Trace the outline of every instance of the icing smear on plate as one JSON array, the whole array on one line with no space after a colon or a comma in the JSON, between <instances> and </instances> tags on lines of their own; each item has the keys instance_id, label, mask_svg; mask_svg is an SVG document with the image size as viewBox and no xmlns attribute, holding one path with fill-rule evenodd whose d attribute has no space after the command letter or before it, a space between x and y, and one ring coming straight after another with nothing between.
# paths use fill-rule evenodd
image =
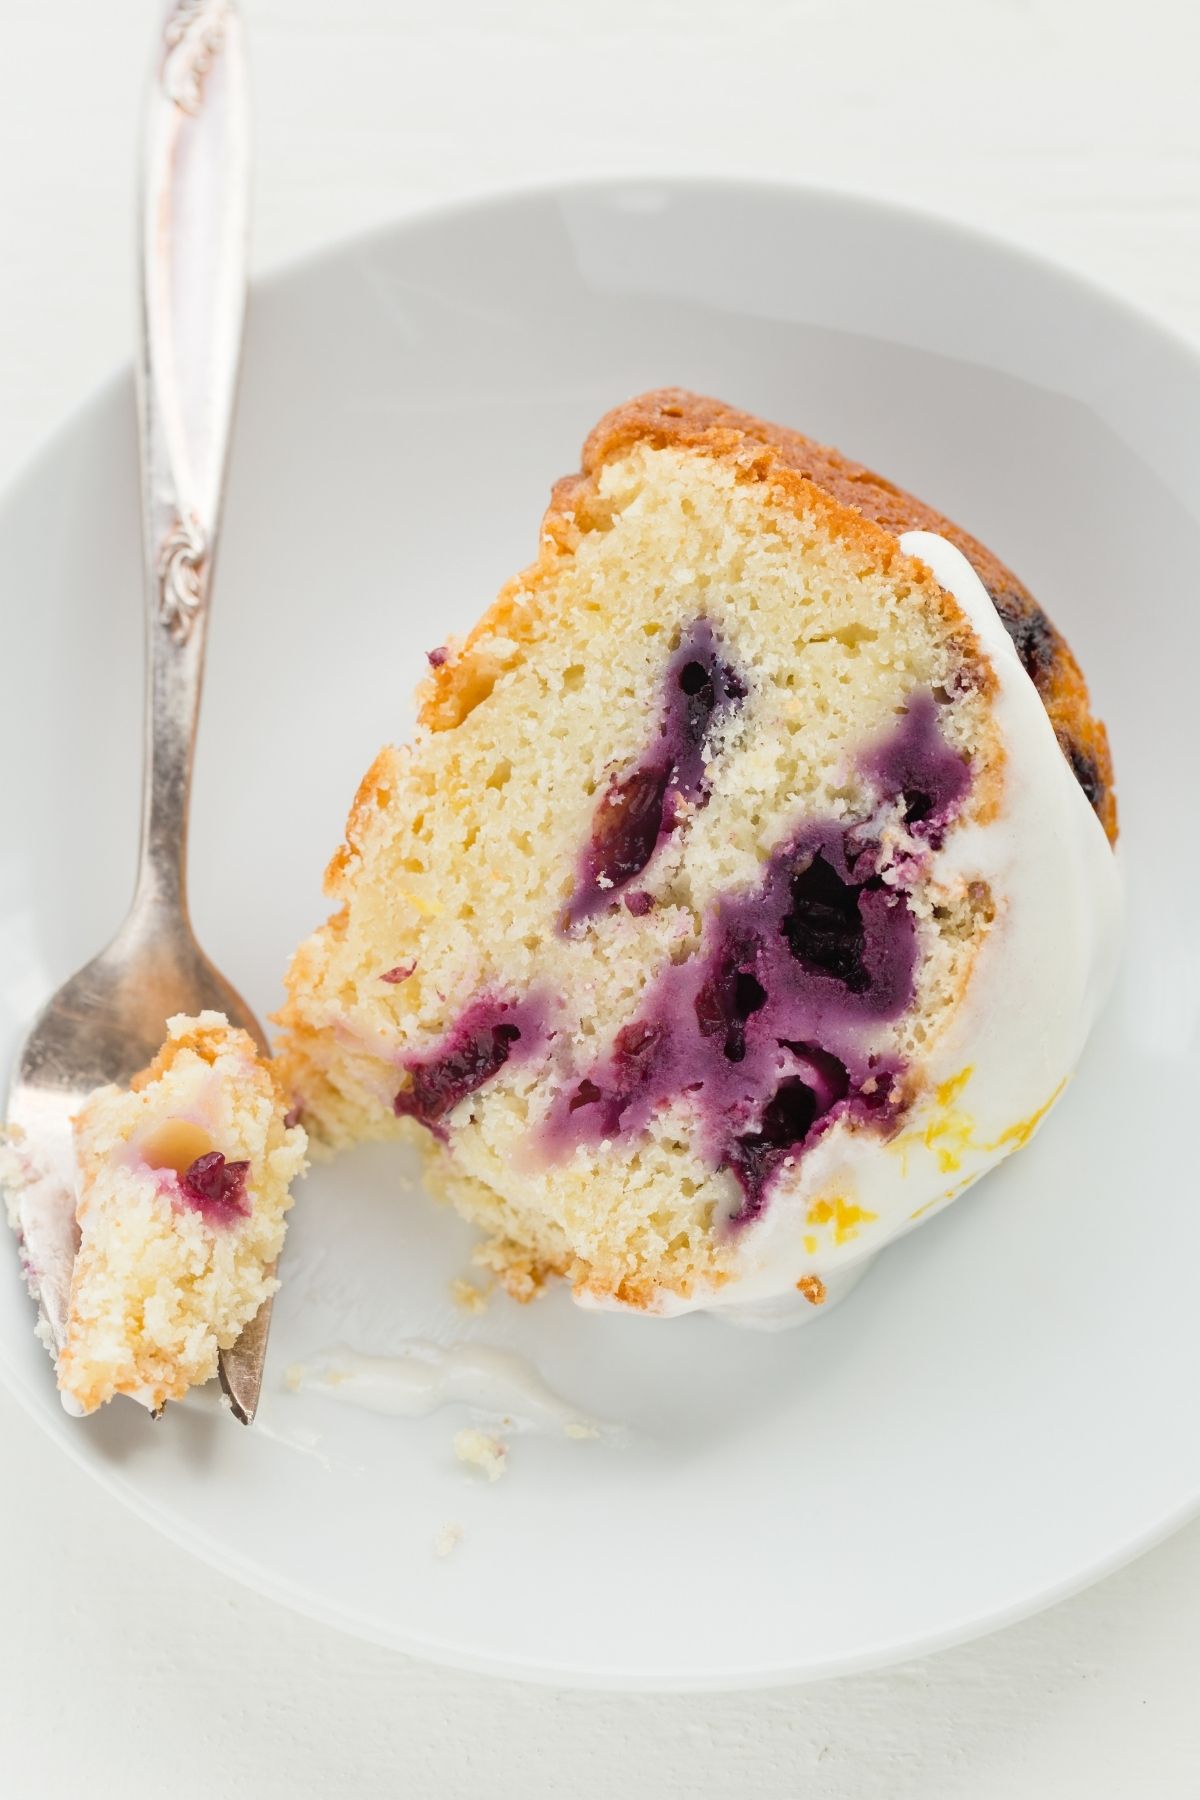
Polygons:
<instances>
[{"instance_id":1,"label":"icing smear on plate","mask_svg":"<svg viewBox=\"0 0 1200 1800\"><path fill-rule=\"evenodd\" d=\"M369 1355L339 1344L288 1367L284 1383L292 1392L316 1394L360 1409L392 1417L416 1419L425 1417L444 1406L458 1404L479 1415L501 1420L516 1430L619 1443L627 1437L623 1428L590 1417L553 1390L528 1359L516 1352L480 1343L463 1342L444 1347L430 1340L413 1338L392 1355Z\"/></svg>"}]
</instances>

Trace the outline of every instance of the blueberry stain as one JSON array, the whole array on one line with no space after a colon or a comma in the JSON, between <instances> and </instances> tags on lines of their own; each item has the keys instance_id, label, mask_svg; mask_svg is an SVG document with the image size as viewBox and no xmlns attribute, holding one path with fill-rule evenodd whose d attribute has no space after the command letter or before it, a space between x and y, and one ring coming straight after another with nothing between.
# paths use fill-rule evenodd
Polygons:
<instances>
[{"instance_id":1,"label":"blueberry stain","mask_svg":"<svg viewBox=\"0 0 1200 1800\"><path fill-rule=\"evenodd\" d=\"M228 1161L221 1152L211 1151L195 1159L179 1178L180 1191L185 1200L211 1224L230 1225L239 1218L248 1217L251 1209L247 1192L248 1160Z\"/></svg>"},{"instance_id":2,"label":"blueberry stain","mask_svg":"<svg viewBox=\"0 0 1200 1800\"><path fill-rule=\"evenodd\" d=\"M711 622L701 617L689 628L665 672L656 734L637 765L611 778L595 811L590 839L581 856L575 888L564 913L563 926L569 931L611 903L612 896L646 868L660 844L676 827L686 807L702 807L710 796L705 776L706 748L716 728L744 699L747 691L742 679L722 655ZM641 899L628 909L637 917L649 908Z\"/></svg>"},{"instance_id":3,"label":"blueberry stain","mask_svg":"<svg viewBox=\"0 0 1200 1800\"><path fill-rule=\"evenodd\" d=\"M544 1045L543 1009L538 1003L486 996L471 1003L435 1051L425 1056L405 1059L403 1065L410 1080L394 1097L394 1114L415 1119L440 1137L446 1137L443 1122L460 1102L489 1082L510 1061L528 1056Z\"/></svg>"},{"instance_id":4,"label":"blueberry stain","mask_svg":"<svg viewBox=\"0 0 1200 1800\"><path fill-rule=\"evenodd\" d=\"M840 1118L885 1132L893 1129L902 1104L901 1066L878 1050L878 1028L898 1018L912 1001L917 969L917 931L902 878L883 879L884 848L870 822L806 821L767 859L751 889L717 899L706 918L699 950L685 961L666 965L608 1051L552 1101L540 1131L543 1150L552 1160L576 1147L640 1133L660 1109L687 1096L696 1145L710 1166L731 1171L742 1196L729 1221L735 1227L761 1215L781 1169L797 1160ZM931 693L913 693L891 733L861 759L880 800L901 805L913 834L933 844L959 810L971 782L968 764L941 735L939 706ZM688 658L679 667L680 686L705 687Z\"/></svg>"}]
</instances>

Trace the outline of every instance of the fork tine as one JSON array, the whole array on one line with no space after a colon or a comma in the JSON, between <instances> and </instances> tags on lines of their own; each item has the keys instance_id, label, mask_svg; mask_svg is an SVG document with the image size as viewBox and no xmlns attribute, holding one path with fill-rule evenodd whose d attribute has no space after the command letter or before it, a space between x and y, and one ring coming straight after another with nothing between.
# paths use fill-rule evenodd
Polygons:
<instances>
[{"instance_id":1,"label":"fork tine","mask_svg":"<svg viewBox=\"0 0 1200 1800\"><path fill-rule=\"evenodd\" d=\"M273 1299L267 1298L255 1316L244 1328L233 1346L218 1355L218 1372L221 1386L230 1403L230 1409L239 1422L245 1425L253 1424L260 1398Z\"/></svg>"}]
</instances>

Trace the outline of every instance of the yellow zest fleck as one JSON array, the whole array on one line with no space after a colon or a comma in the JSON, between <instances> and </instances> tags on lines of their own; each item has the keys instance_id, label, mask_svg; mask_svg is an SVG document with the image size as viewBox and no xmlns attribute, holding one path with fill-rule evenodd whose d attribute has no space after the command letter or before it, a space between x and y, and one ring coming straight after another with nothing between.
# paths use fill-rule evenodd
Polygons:
<instances>
[{"instance_id":1,"label":"yellow zest fleck","mask_svg":"<svg viewBox=\"0 0 1200 1800\"><path fill-rule=\"evenodd\" d=\"M973 1065L966 1065L954 1076L941 1083L936 1090L936 1098L938 1105L944 1108L950 1107L969 1082L974 1072Z\"/></svg>"},{"instance_id":2,"label":"yellow zest fleck","mask_svg":"<svg viewBox=\"0 0 1200 1800\"><path fill-rule=\"evenodd\" d=\"M1025 1119L1010 1126L987 1148L993 1150L1011 1144L1018 1148L1024 1147L1029 1141L1037 1127L1061 1095L1067 1084L1067 1077L1064 1077L1051 1095L1041 1107Z\"/></svg>"},{"instance_id":3,"label":"yellow zest fleck","mask_svg":"<svg viewBox=\"0 0 1200 1800\"><path fill-rule=\"evenodd\" d=\"M827 1291L824 1283L818 1275L810 1274L802 1277L797 1281L796 1286L805 1299L815 1306L819 1306L825 1302L827 1295Z\"/></svg>"},{"instance_id":4,"label":"yellow zest fleck","mask_svg":"<svg viewBox=\"0 0 1200 1800\"><path fill-rule=\"evenodd\" d=\"M839 1195L831 1198L820 1198L810 1203L807 1214L807 1223L833 1226L833 1237L835 1244L840 1245L850 1241L857 1236L859 1224L876 1221L878 1215L861 1207Z\"/></svg>"},{"instance_id":5,"label":"yellow zest fleck","mask_svg":"<svg viewBox=\"0 0 1200 1800\"><path fill-rule=\"evenodd\" d=\"M958 1073L939 1084L935 1091L935 1109L923 1129L903 1134L892 1142L892 1148L900 1154L902 1179L908 1177L908 1154L911 1147L922 1146L935 1154L939 1170L944 1174L956 1172L961 1168L963 1156L973 1147L974 1121L970 1115L958 1109L956 1102L974 1073L973 1065L966 1065Z\"/></svg>"},{"instance_id":6,"label":"yellow zest fleck","mask_svg":"<svg viewBox=\"0 0 1200 1800\"><path fill-rule=\"evenodd\" d=\"M973 1178L969 1177L958 1183L924 1204L909 1215L909 1222L916 1221L934 1209L952 1200L964 1191L971 1183Z\"/></svg>"},{"instance_id":7,"label":"yellow zest fleck","mask_svg":"<svg viewBox=\"0 0 1200 1800\"><path fill-rule=\"evenodd\" d=\"M438 916L441 910L437 904L422 897L410 891L401 888L396 890L397 898L403 901L407 901L420 916L427 919L431 919Z\"/></svg>"},{"instance_id":8,"label":"yellow zest fleck","mask_svg":"<svg viewBox=\"0 0 1200 1800\"><path fill-rule=\"evenodd\" d=\"M803 1247L806 1254L811 1255L817 1254L818 1246L818 1238L812 1234L806 1234L803 1238Z\"/></svg>"},{"instance_id":9,"label":"yellow zest fleck","mask_svg":"<svg viewBox=\"0 0 1200 1800\"><path fill-rule=\"evenodd\" d=\"M1068 1077L1064 1077L1050 1096L1034 1113L1010 1126L992 1141L978 1142L975 1136L976 1124L972 1116L956 1106L957 1099L973 1075L973 1066L968 1065L935 1089L935 1110L922 1130L903 1134L891 1146L901 1154L903 1177L908 1175L908 1149L920 1144L935 1154L940 1173L958 1173L967 1153L990 1155L1007 1148L1023 1148L1066 1087ZM909 1216L917 1219L934 1205L955 1197L970 1183L968 1179Z\"/></svg>"},{"instance_id":10,"label":"yellow zest fleck","mask_svg":"<svg viewBox=\"0 0 1200 1800\"><path fill-rule=\"evenodd\" d=\"M967 1065L956 1074L939 1085L935 1093L936 1104L939 1110L926 1126L922 1135L925 1146L935 1152L940 1173L956 1172L961 1168L963 1156L971 1149L975 1126L972 1116L958 1109L956 1102L973 1075L973 1065Z\"/></svg>"}]
</instances>

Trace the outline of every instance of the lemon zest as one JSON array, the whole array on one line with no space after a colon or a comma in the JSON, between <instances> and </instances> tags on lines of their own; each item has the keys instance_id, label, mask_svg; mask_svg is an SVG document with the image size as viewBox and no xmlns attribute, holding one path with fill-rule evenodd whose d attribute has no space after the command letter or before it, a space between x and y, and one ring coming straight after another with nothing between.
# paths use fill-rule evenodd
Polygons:
<instances>
[{"instance_id":1,"label":"lemon zest","mask_svg":"<svg viewBox=\"0 0 1200 1800\"><path fill-rule=\"evenodd\" d=\"M876 1221L878 1215L847 1200L841 1195L817 1198L809 1204L806 1222L817 1225L833 1225L833 1243L840 1245L853 1240L858 1234L859 1225ZM808 1239L804 1248L808 1249Z\"/></svg>"}]
</instances>

